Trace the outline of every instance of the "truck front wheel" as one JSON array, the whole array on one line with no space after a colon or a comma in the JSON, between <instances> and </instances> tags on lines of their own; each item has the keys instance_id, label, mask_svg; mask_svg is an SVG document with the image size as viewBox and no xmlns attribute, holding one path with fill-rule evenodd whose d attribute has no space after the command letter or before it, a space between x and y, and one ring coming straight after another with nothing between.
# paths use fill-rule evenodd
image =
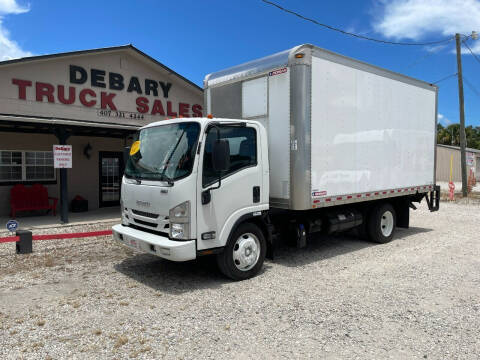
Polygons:
<instances>
[{"instance_id":1,"label":"truck front wheel","mask_svg":"<svg viewBox=\"0 0 480 360\"><path fill-rule=\"evenodd\" d=\"M262 267L266 253L266 240L261 230L255 225L251 223L243 223L234 232L230 238L222 253L217 255L217 261L220 271L226 276L234 280L242 280L250 278L256 275Z\"/></svg>"},{"instance_id":2,"label":"truck front wheel","mask_svg":"<svg viewBox=\"0 0 480 360\"><path fill-rule=\"evenodd\" d=\"M388 203L384 203L377 206L372 210L368 218L367 227L368 234L370 239L374 242L381 243L387 243L391 241L393 237L395 231L396 225L396 214L393 206Z\"/></svg>"}]
</instances>

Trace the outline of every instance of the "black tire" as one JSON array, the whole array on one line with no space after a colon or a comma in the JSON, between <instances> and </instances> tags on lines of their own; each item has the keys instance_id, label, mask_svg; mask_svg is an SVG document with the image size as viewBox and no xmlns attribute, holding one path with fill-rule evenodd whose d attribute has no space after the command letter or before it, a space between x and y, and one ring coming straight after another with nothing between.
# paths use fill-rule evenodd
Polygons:
<instances>
[{"instance_id":1,"label":"black tire","mask_svg":"<svg viewBox=\"0 0 480 360\"><path fill-rule=\"evenodd\" d=\"M217 263L220 271L226 276L235 281L244 280L255 276L262 268L266 254L266 240L261 230L255 224L249 223L243 223L232 233L222 253L217 254ZM234 253L234 248L238 240L243 236L252 237L246 234L252 234L258 239L260 250L258 259L253 267L247 270L242 270L235 264Z\"/></svg>"},{"instance_id":2,"label":"black tire","mask_svg":"<svg viewBox=\"0 0 480 360\"><path fill-rule=\"evenodd\" d=\"M367 222L367 230L369 239L374 242L383 244L390 242L393 238L395 232L396 226L396 214L394 209L392 205L388 203L382 203L384 204L379 204L372 209L369 215ZM389 233L389 225L385 225L385 223L390 224L391 220L394 224L391 224L391 230ZM390 213L392 217L390 220ZM382 225L382 219L384 222Z\"/></svg>"}]
</instances>

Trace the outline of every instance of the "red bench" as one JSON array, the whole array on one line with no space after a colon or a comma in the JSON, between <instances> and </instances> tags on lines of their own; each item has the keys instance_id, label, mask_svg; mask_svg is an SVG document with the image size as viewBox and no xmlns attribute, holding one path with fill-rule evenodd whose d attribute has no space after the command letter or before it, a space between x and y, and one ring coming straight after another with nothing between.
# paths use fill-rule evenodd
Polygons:
<instances>
[{"instance_id":1,"label":"red bench","mask_svg":"<svg viewBox=\"0 0 480 360\"><path fill-rule=\"evenodd\" d=\"M58 199L53 197L48 197L48 191L42 184L35 184L30 187L26 187L20 184L16 184L10 191L10 196L11 215L14 219L17 211L41 210L52 210L53 215L55 216Z\"/></svg>"}]
</instances>

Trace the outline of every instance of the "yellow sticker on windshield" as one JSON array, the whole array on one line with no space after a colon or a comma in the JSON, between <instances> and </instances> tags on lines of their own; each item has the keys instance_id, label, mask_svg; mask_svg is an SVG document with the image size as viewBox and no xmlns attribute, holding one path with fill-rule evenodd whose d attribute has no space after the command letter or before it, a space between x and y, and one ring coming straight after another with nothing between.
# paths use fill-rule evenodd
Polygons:
<instances>
[{"instance_id":1,"label":"yellow sticker on windshield","mask_svg":"<svg viewBox=\"0 0 480 360\"><path fill-rule=\"evenodd\" d=\"M140 149L140 141L135 141L132 145L130 151L130 156L132 156L137 153Z\"/></svg>"}]
</instances>

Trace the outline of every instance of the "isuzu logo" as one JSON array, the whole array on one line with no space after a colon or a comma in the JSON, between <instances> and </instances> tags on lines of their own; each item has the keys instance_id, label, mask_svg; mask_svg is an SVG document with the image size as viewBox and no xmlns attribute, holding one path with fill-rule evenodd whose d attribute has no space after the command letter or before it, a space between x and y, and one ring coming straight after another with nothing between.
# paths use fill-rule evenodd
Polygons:
<instances>
[{"instance_id":1,"label":"isuzu logo","mask_svg":"<svg viewBox=\"0 0 480 360\"><path fill-rule=\"evenodd\" d=\"M137 205L145 207L150 207L150 203L149 202L137 200L136 203Z\"/></svg>"}]
</instances>

